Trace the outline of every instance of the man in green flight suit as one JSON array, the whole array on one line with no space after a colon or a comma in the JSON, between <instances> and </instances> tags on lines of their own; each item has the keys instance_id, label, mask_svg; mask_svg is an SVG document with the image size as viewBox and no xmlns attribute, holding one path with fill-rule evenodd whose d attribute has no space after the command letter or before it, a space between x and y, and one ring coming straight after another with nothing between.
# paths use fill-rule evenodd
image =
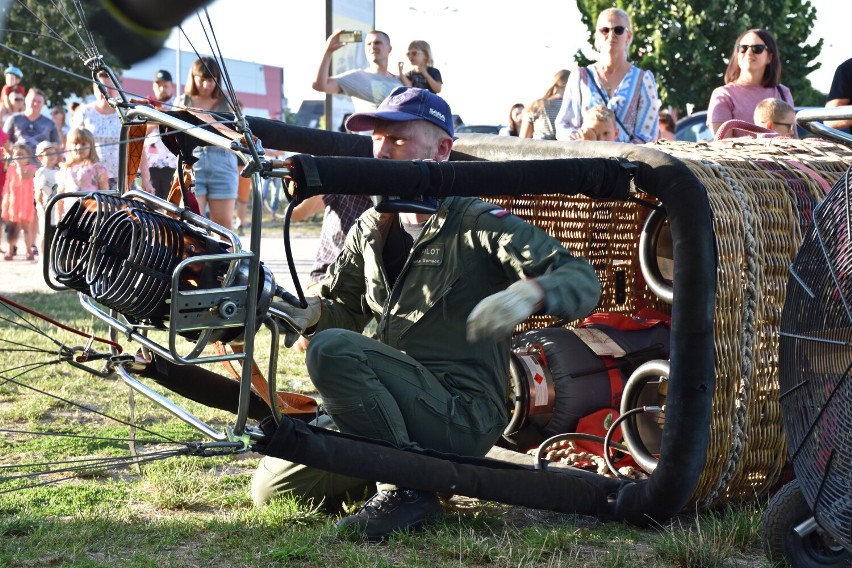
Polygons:
<instances>
[{"instance_id":1,"label":"man in green flight suit","mask_svg":"<svg viewBox=\"0 0 852 568\"><path fill-rule=\"evenodd\" d=\"M344 248L323 282L318 296L309 299L307 308L281 306L311 339L306 360L308 371L334 424L343 432L381 440L402 448L421 448L471 456L483 456L499 438L507 423L506 407L510 342L514 328L532 314L543 313L570 320L587 315L599 301L600 285L590 263L571 255L557 240L501 208L475 198L451 197L444 199L435 213L380 213L371 208L361 216L347 236ZM375 159L446 161L453 144L452 110L443 99L427 90L403 87L395 89L375 111L353 114L345 125L351 131L371 131ZM437 495L378 482L378 491L358 512L339 521L337 526L356 530L370 540L381 540L396 531L418 527L442 515ZM266 457L256 471L251 494L258 505L278 491L291 491L305 497L333 499L365 482ZM377 340L361 333L370 319L377 321Z\"/></svg>"}]
</instances>

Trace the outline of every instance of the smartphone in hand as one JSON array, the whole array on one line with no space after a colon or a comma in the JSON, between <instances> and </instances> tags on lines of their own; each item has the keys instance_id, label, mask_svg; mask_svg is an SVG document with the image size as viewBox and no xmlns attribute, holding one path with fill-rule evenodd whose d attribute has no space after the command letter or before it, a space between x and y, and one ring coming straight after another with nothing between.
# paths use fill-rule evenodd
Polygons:
<instances>
[{"instance_id":1,"label":"smartphone in hand","mask_svg":"<svg viewBox=\"0 0 852 568\"><path fill-rule=\"evenodd\" d=\"M355 43L362 42L362 33L359 29L354 31L343 31L339 37L339 41L350 43Z\"/></svg>"}]
</instances>

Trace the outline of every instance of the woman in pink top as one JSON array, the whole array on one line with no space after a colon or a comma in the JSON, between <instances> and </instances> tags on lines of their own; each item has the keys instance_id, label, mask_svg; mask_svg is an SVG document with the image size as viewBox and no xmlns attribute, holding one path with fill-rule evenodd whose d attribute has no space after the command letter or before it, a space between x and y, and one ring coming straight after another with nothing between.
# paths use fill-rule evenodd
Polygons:
<instances>
[{"instance_id":1,"label":"woman in pink top","mask_svg":"<svg viewBox=\"0 0 852 568\"><path fill-rule=\"evenodd\" d=\"M707 120L712 132L716 133L721 125L728 120L735 119L752 123L755 108L760 101L766 98L778 98L794 107L791 91L779 83L782 67L775 39L771 33L763 29L751 29L738 36L732 55L724 76L725 85L714 90L709 101Z\"/></svg>"}]
</instances>

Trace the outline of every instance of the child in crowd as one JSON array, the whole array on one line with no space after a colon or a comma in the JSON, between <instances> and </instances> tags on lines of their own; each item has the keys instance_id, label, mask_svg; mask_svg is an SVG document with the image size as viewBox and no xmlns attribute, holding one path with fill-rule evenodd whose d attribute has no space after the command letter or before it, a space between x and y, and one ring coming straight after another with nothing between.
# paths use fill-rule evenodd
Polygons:
<instances>
[{"instance_id":1,"label":"child in crowd","mask_svg":"<svg viewBox=\"0 0 852 568\"><path fill-rule=\"evenodd\" d=\"M424 40L414 40L409 45L407 54L410 64L409 70L404 72L405 66L404 62L399 62L399 80L404 85L426 89L436 94L441 92L443 83L442 76L439 70L433 67L433 59L430 45Z\"/></svg>"},{"instance_id":2,"label":"child in crowd","mask_svg":"<svg viewBox=\"0 0 852 568\"><path fill-rule=\"evenodd\" d=\"M41 231L42 236L39 247L44 256L44 229L46 225L46 206L51 197L56 194L57 184L57 175L59 171L59 165L61 158L61 151L58 145L48 141L41 141L36 148L36 156L42 165L36 172L34 180L34 190L38 223L38 227ZM49 222L52 227L57 225L58 218L55 207L51 213Z\"/></svg>"},{"instance_id":3,"label":"child in crowd","mask_svg":"<svg viewBox=\"0 0 852 568\"><path fill-rule=\"evenodd\" d=\"M26 91L21 83L23 75L22 71L18 67L12 66L8 66L4 72L5 82L0 93L4 98L11 92L16 92L22 96L24 96Z\"/></svg>"},{"instance_id":4,"label":"child in crowd","mask_svg":"<svg viewBox=\"0 0 852 568\"><path fill-rule=\"evenodd\" d=\"M4 194L5 179L8 159L7 161L8 154L6 150L8 139L8 135L0 127L0 205L2 202L2 198ZM0 229L5 229L5 220L0 214ZM0 104L0 119L2 119L2 112L3 108ZM0 254L5 254L6 250L0 248Z\"/></svg>"},{"instance_id":5,"label":"child in crowd","mask_svg":"<svg viewBox=\"0 0 852 568\"><path fill-rule=\"evenodd\" d=\"M616 141L619 132L614 111L603 105L596 105L586 110L583 114L583 121L579 130L580 138L584 140L601 141Z\"/></svg>"},{"instance_id":6,"label":"child in crowd","mask_svg":"<svg viewBox=\"0 0 852 568\"><path fill-rule=\"evenodd\" d=\"M777 132L784 137L797 137L796 121L794 108L784 101L779 99L771 98L766 98L759 102L756 107L754 113L753 122L757 125Z\"/></svg>"},{"instance_id":7,"label":"child in crowd","mask_svg":"<svg viewBox=\"0 0 852 568\"><path fill-rule=\"evenodd\" d=\"M24 234L27 260L34 260L35 256L33 249L37 233L37 225L34 198L34 178L37 168L32 162L33 158L32 149L25 143L21 142L13 145L4 183L2 202L2 217L7 224L6 233L8 245L8 250L4 256L4 260L8 261L13 259L17 252L17 244L21 230Z\"/></svg>"},{"instance_id":8,"label":"child in crowd","mask_svg":"<svg viewBox=\"0 0 852 568\"><path fill-rule=\"evenodd\" d=\"M57 175L58 193L83 191L104 190L109 189L109 177L106 167L100 160L96 149L94 136L91 131L83 127L77 127L69 132L66 142L66 159ZM61 200L56 208L59 219L65 211Z\"/></svg>"}]
</instances>

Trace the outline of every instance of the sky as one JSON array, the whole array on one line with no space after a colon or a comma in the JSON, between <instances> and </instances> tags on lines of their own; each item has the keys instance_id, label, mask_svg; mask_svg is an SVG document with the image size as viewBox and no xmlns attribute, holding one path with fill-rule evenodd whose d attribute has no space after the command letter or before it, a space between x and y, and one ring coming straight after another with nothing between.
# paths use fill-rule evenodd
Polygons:
<instances>
[{"instance_id":1,"label":"sky","mask_svg":"<svg viewBox=\"0 0 852 568\"><path fill-rule=\"evenodd\" d=\"M506 122L510 107L515 103L529 103L542 95L559 69L574 69L573 54L580 49L593 56L575 2L571 0L416 0L376 0L376 28L389 33L393 48L389 61L391 70L401 61L410 40L423 39L431 44L436 66L445 79L442 93L453 109L467 124L501 124ZM284 67L284 89L289 109L296 112L304 99L321 99L323 95L311 89L325 43L324 1L319 0L217 0L208 9L221 50L226 57ZM819 61L823 67L810 75L814 88L827 93L836 66L852 56L852 43L845 37L846 27L837 23L852 21L852 3L847 0L810 0L817 10L817 19L809 43L821 36L825 41ZM193 17L184 22L185 33L197 46L206 44ZM167 47L178 47L178 35L175 31L167 43Z\"/></svg>"}]
</instances>

